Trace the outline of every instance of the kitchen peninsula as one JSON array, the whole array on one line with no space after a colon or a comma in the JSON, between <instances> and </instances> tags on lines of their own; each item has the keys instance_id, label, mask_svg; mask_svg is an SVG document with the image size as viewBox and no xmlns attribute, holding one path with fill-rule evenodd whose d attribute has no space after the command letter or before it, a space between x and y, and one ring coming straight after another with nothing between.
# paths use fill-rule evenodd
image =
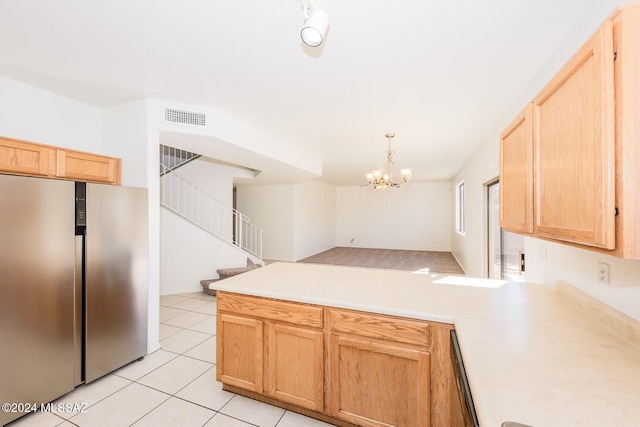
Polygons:
<instances>
[{"instance_id":1,"label":"kitchen peninsula","mask_svg":"<svg viewBox=\"0 0 640 427\"><path fill-rule=\"evenodd\" d=\"M405 368L421 372L431 365L431 387L416 388L432 399L427 413L421 412L435 427L443 411L454 409L454 402L442 398L452 393L452 382L442 353L449 343L441 338L451 327L456 329L480 425L484 427L499 426L507 420L535 426L569 426L636 425L640 415L640 331L634 319L626 328L626 340L595 320L596 313L587 314L576 308L586 296L565 284L559 284L556 291L543 285L384 270L304 264L277 263L210 285L218 291L218 376L229 390L239 392L251 388L226 381L235 373L224 369L234 351L225 354L225 346L231 344L257 360L252 367L259 385L245 394L279 404L278 389L273 386L279 372L269 360L270 352L299 338L313 344L304 348L311 352L318 348L324 363L310 355L306 363L326 371L310 375L323 395L308 414L323 413L340 422L358 423L357 415L341 409L357 406L364 396L350 396L342 389L336 398L336 388L349 384L347 371L358 364L345 366L339 380L335 378L335 370L350 362L352 356L370 350L377 355L389 355L407 360ZM232 336L236 327L252 331L251 340L239 340ZM410 410L425 410L419 404L423 396L412 396L418 399ZM366 360L373 363L385 360L375 356ZM364 368L358 374L368 380Z\"/></svg>"}]
</instances>

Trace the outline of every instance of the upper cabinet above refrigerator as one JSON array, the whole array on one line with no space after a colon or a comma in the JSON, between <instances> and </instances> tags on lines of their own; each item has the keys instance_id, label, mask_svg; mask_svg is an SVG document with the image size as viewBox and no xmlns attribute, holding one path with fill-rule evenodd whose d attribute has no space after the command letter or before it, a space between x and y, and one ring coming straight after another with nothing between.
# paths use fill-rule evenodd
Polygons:
<instances>
[{"instance_id":1,"label":"upper cabinet above refrigerator","mask_svg":"<svg viewBox=\"0 0 640 427\"><path fill-rule=\"evenodd\" d=\"M45 177L60 179L121 185L121 160L117 158L72 150L4 137L0 137L0 173Z\"/></svg>"}]
</instances>

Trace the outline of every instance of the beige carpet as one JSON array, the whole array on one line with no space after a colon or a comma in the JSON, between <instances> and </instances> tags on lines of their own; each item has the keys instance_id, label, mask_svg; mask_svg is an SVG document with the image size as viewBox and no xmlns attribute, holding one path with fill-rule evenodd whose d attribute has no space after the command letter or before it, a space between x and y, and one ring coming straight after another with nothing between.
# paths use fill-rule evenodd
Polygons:
<instances>
[{"instance_id":1,"label":"beige carpet","mask_svg":"<svg viewBox=\"0 0 640 427\"><path fill-rule=\"evenodd\" d=\"M425 251L378 249L342 247L336 247L301 260L297 262L353 266L413 271L422 270L435 273L450 274L464 274L462 269L450 252Z\"/></svg>"}]
</instances>

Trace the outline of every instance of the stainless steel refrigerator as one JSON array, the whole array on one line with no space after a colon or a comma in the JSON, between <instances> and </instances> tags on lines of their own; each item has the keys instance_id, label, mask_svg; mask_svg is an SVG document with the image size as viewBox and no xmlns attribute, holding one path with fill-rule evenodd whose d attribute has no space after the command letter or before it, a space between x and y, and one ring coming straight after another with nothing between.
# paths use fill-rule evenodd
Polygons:
<instances>
[{"instance_id":1,"label":"stainless steel refrigerator","mask_svg":"<svg viewBox=\"0 0 640 427\"><path fill-rule=\"evenodd\" d=\"M47 403L71 391L80 384L90 382L145 355L147 348L148 243L147 218L147 189L7 175L0 176L0 403ZM0 426L23 415L20 411L0 411Z\"/></svg>"}]
</instances>

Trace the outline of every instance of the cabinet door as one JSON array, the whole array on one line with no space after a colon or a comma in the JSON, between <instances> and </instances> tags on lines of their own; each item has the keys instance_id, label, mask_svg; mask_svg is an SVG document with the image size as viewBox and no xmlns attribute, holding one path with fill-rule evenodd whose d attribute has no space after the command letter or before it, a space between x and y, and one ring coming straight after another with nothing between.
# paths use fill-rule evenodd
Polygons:
<instances>
[{"instance_id":1,"label":"cabinet door","mask_svg":"<svg viewBox=\"0 0 640 427\"><path fill-rule=\"evenodd\" d=\"M536 184L535 193L536 203L535 226L536 234L561 240L610 249L615 247L615 189L614 164L615 138L614 117L613 44L611 22L607 21L534 100L534 135Z\"/></svg>"},{"instance_id":2,"label":"cabinet door","mask_svg":"<svg viewBox=\"0 0 640 427\"><path fill-rule=\"evenodd\" d=\"M263 322L255 319L225 314L218 314L217 319L217 333L216 376L217 380L225 383L258 393L263 393Z\"/></svg>"},{"instance_id":3,"label":"cabinet door","mask_svg":"<svg viewBox=\"0 0 640 427\"><path fill-rule=\"evenodd\" d=\"M529 233L533 233L533 119L532 115L533 109L530 103L525 110L517 117L501 135L500 156L500 227L509 231Z\"/></svg>"},{"instance_id":4,"label":"cabinet door","mask_svg":"<svg viewBox=\"0 0 640 427\"><path fill-rule=\"evenodd\" d=\"M54 155L55 151L51 147L5 138L0 138L0 170L5 172L35 176L42 176L53 175L55 170L55 159Z\"/></svg>"},{"instance_id":5,"label":"cabinet door","mask_svg":"<svg viewBox=\"0 0 640 427\"><path fill-rule=\"evenodd\" d=\"M382 343L377 343L339 335L332 335L330 345L330 415L358 425L374 427L403 426L428 427L430 423L430 402L429 353Z\"/></svg>"},{"instance_id":6,"label":"cabinet door","mask_svg":"<svg viewBox=\"0 0 640 427\"><path fill-rule=\"evenodd\" d=\"M57 150L56 176L62 178L83 181L97 182L115 184L119 184L120 179L119 174L119 160L115 158L63 150Z\"/></svg>"},{"instance_id":7,"label":"cabinet door","mask_svg":"<svg viewBox=\"0 0 640 427\"><path fill-rule=\"evenodd\" d=\"M268 381L266 387L268 394L282 401L319 412L323 412L324 373L324 357L323 332L319 330L312 330L272 323L268 323L268 348L267 363Z\"/></svg>"}]
</instances>

